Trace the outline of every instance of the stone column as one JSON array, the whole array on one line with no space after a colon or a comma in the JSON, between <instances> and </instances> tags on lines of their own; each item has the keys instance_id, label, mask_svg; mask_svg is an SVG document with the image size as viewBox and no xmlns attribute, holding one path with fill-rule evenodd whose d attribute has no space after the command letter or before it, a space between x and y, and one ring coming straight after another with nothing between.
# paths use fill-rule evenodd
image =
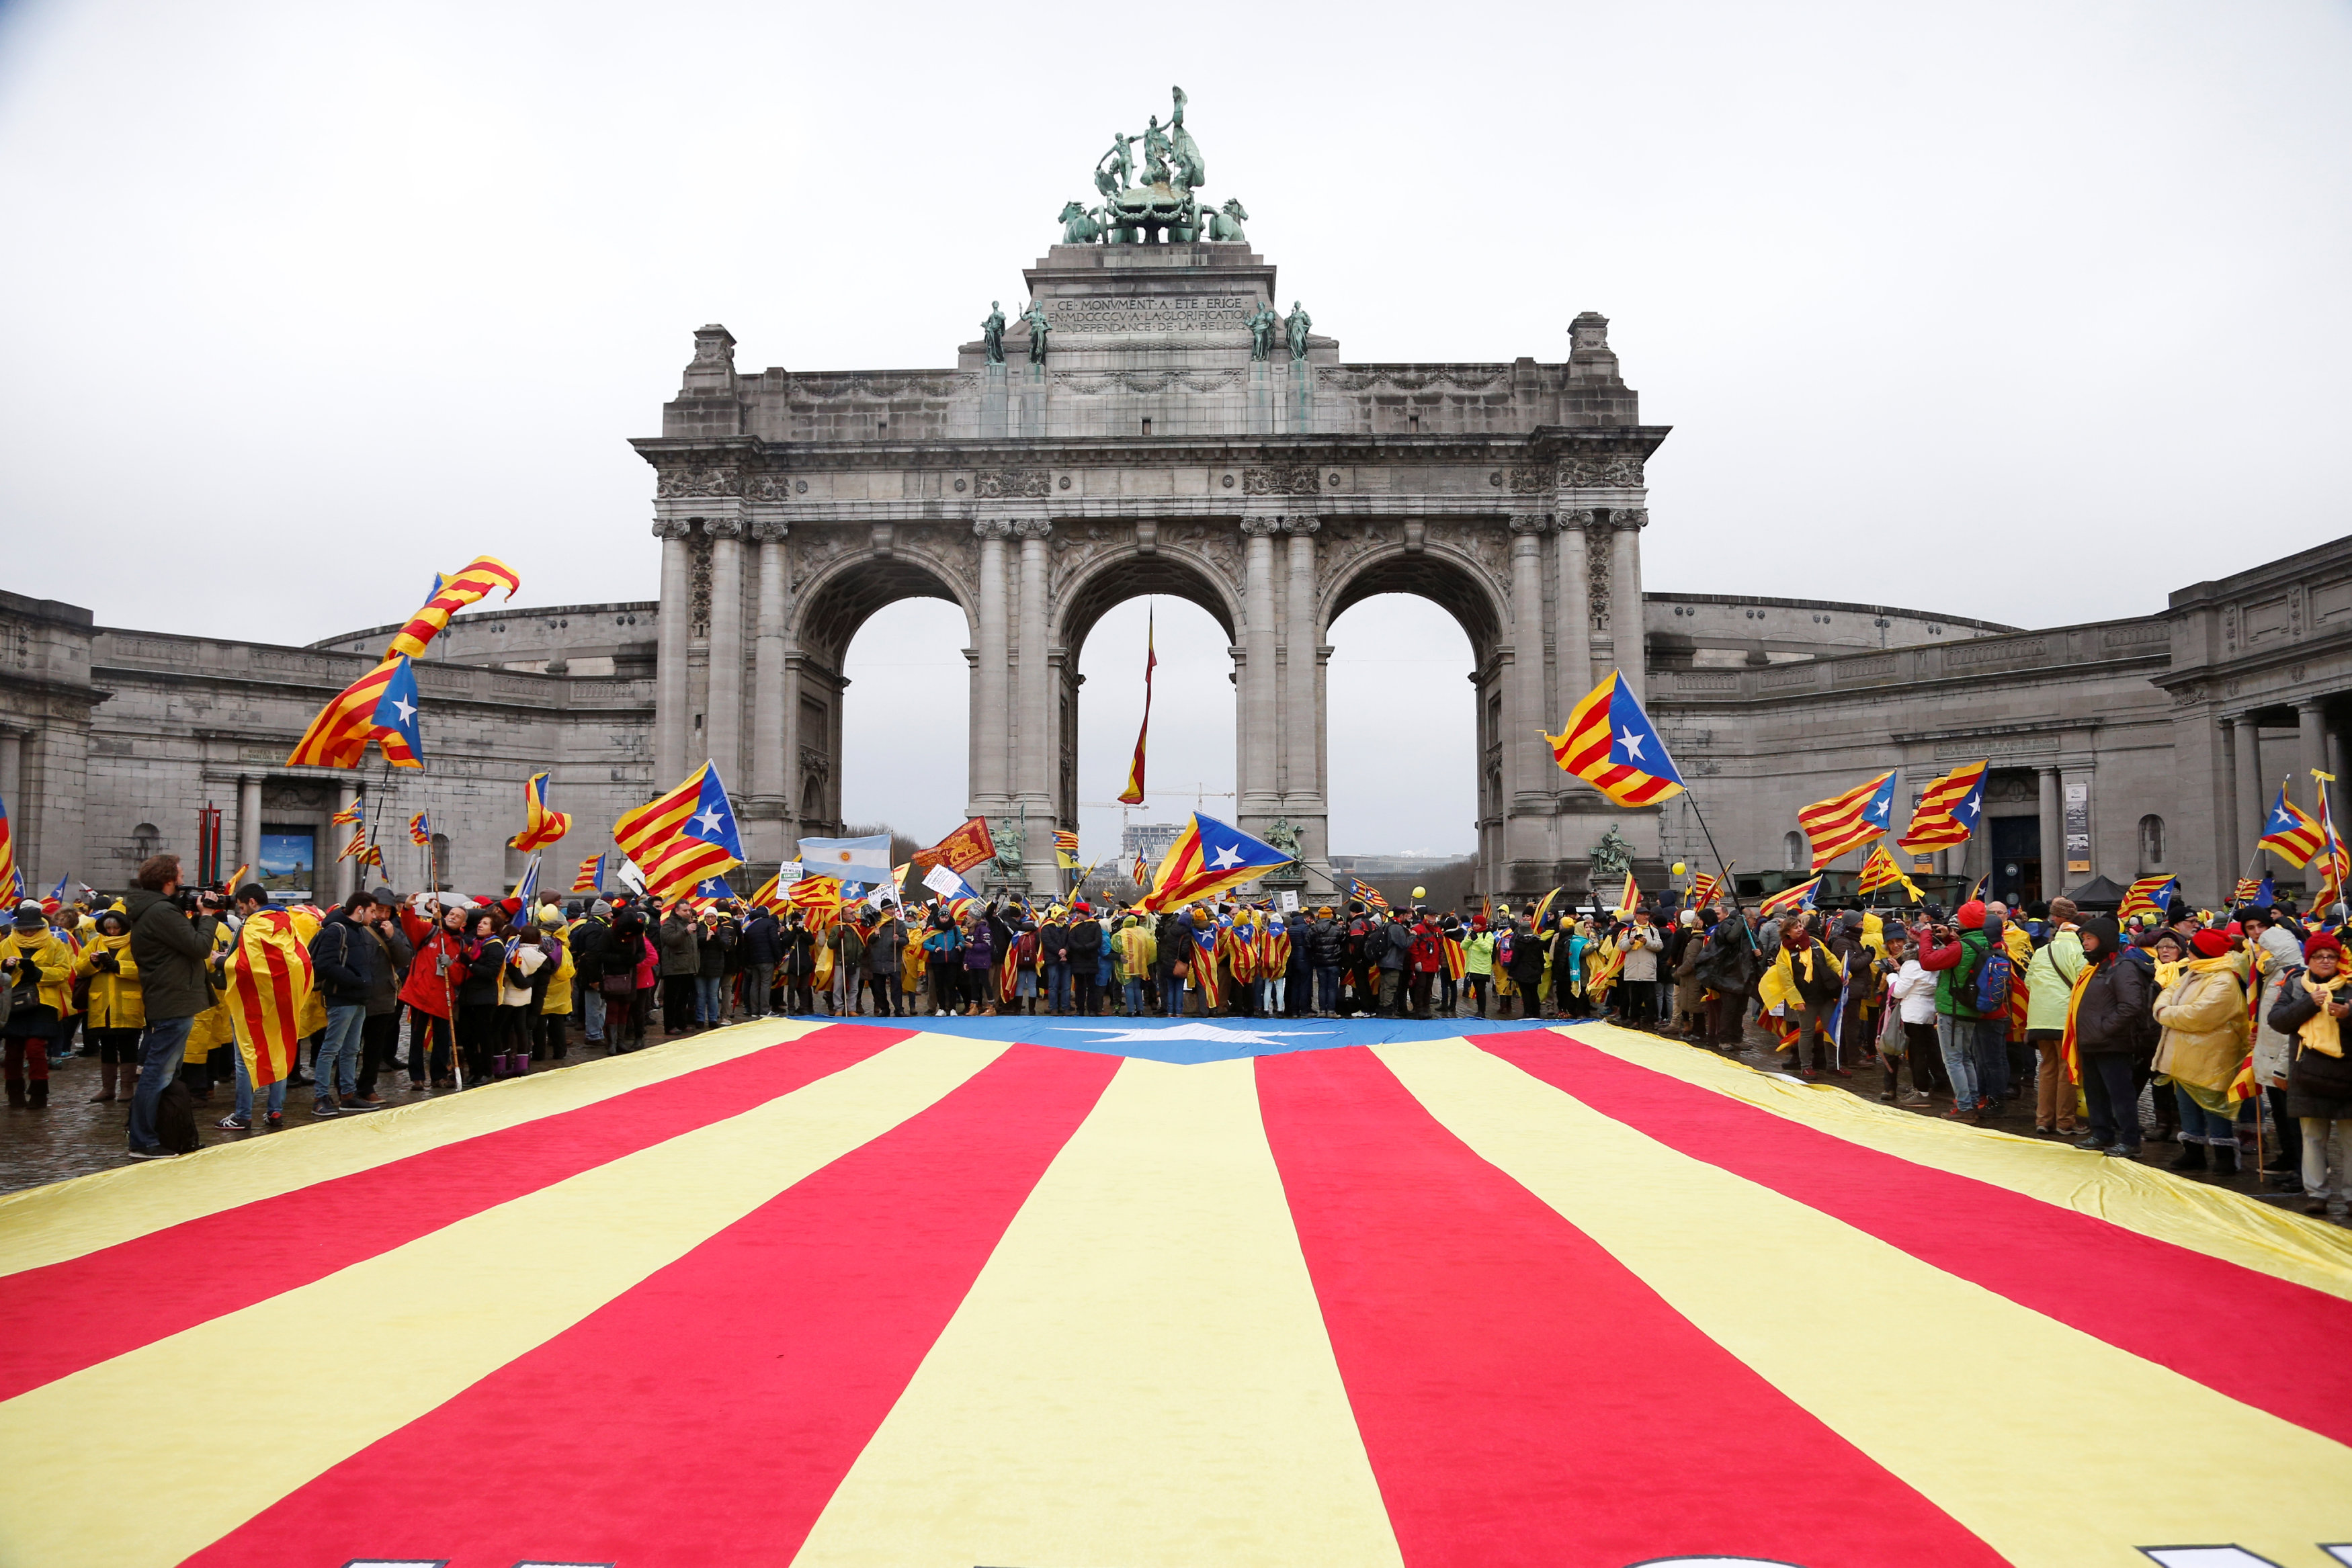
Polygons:
<instances>
[{"instance_id":1,"label":"stone column","mask_svg":"<svg viewBox=\"0 0 2352 1568\"><path fill-rule=\"evenodd\" d=\"M1273 814L1279 809L1276 761L1278 739L1273 535L1283 523L1278 517L1257 515L1242 517L1239 525L1244 538L1244 619L1241 640L1244 652L1239 691L1239 809L1243 821Z\"/></svg>"},{"instance_id":2,"label":"stone column","mask_svg":"<svg viewBox=\"0 0 2352 1568\"><path fill-rule=\"evenodd\" d=\"M1287 749L1285 812L1294 821L1325 817L1320 788L1322 763L1318 749L1320 727L1317 720L1317 653L1319 632L1316 587L1318 517L1286 517L1282 524L1287 536L1288 595L1285 632L1286 689L1281 720ZM1323 850L1320 833L1301 843L1311 853Z\"/></svg>"},{"instance_id":3,"label":"stone column","mask_svg":"<svg viewBox=\"0 0 2352 1568\"><path fill-rule=\"evenodd\" d=\"M1512 670L1505 702L1507 818L1507 858L1515 863L1544 860L1541 814L1549 810L1550 791L1544 769L1556 766L1542 738L1544 687L1540 536L1546 525L1541 516L1527 513L1512 516L1511 648Z\"/></svg>"},{"instance_id":4,"label":"stone column","mask_svg":"<svg viewBox=\"0 0 2352 1568\"><path fill-rule=\"evenodd\" d=\"M2223 724L2231 733L2235 768L2234 808L2233 818L2239 829L2231 857L2231 867L2242 868L2253 854L2270 804L2269 783L2261 760L2260 725L2252 715L2223 718ZM2241 872L2232 868L2230 874L2233 880Z\"/></svg>"},{"instance_id":5,"label":"stone column","mask_svg":"<svg viewBox=\"0 0 2352 1568\"><path fill-rule=\"evenodd\" d=\"M757 601L752 704L752 742L749 782L751 796L765 801L782 800L786 793L784 736L786 629L789 616L790 571L786 540L790 528L782 522L761 520L750 525L757 550Z\"/></svg>"},{"instance_id":6,"label":"stone column","mask_svg":"<svg viewBox=\"0 0 2352 1568\"><path fill-rule=\"evenodd\" d=\"M1048 659L1047 550L1052 524L1045 518L1024 518L1012 525L1020 542L1018 703L1014 756L1019 759L1017 786L1025 831L1022 852L1034 887L1041 871L1051 866L1054 831L1053 775L1055 764L1048 707L1051 698Z\"/></svg>"},{"instance_id":7,"label":"stone column","mask_svg":"<svg viewBox=\"0 0 2352 1568\"><path fill-rule=\"evenodd\" d=\"M253 774L242 774L238 779L236 848L230 863L222 868L223 874L230 873L238 862L257 867L262 823L262 777Z\"/></svg>"},{"instance_id":8,"label":"stone column","mask_svg":"<svg viewBox=\"0 0 2352 1568\"><path fill-rule=\"evenodd\" d=\"M978 762L971 784L974 810L982 813L1003 813L1011 790L1009 776L1009 737L1012 727L1004 540L1012 535L1013 524L1000 519L979 519L971 526L979 539L978 644L974 671L975 702L971 720Z\"/></svg>"},{"instance_id":9,"label":"stone column","mask_svg":"<svg viewBox=\"0 0 2352 1568\"><path fill-rule=\"evenodd\" d=\"M730 788L742 788L742 756L740 739L744 665L741 520L731 517L710 517L703 524L711 542L711 605L709 632L708 751Z\"/></svg>"},{"instance_id":10,"label":"stone column","mask_svg":"<svg viewBox=\"0 0 2352 1568\"><path fill-rule=\"evenodd\" d=\"M2038 810L2042 868L2042 897L2045 900L2059 895L2067 886L2058 768L2053 765L2038 767Z\"/></svg>"},{"instance_id":11,"label":"stone column","mask_svg":"<svg viewBox=\"0 0 2352 1568\"><path fill-rule=\"evenodd\" d=\"M1565 509L1558 515L1558 657L1560 673L1560 699L1564 708L1580 699L1592 685L1591 618L1589 595L1589 531L1595 520L1591 509Z\"/></svg>"},{"instance_id":12,"label":"stone column","mask_svg":"<svg viewBox=\"0 0 2352 1568\"><path fill-rule=\"evenodd\" d=\"M2297 786L2311 792L2311 798L2315 801L2316 780L2311 778L2312 771L2327 769L2327 758L2324 705L2320 699L2307 699L2297 703L2298 745ZM2315 856L2304 872L2306 887L2315 894L2322 885L2325 856ZM2340 786L2330 789L2330 810L2332 817L2345 796Z\"/></svg>"},{"instance_id":13,"label":"stone column","mask_svg":"<svg viewBox=\"0 0 2352 1568\"><path fill-rule=\"evenodd\" d=\"M1645 508L1620 508L1612 511L1612 622L1617 664L1638 699L1646 701L1645 614L1642 593L1639 533L1648 521Z\"/></svg>"},{"instance_id":14,"label":"stone column","mask_svg":"<svg viewBox=\"0 0 2352 1568\"><path fill-rule=\"evenodd\" d=\"M20 835L23 830L17 823L29 821L31 812L22 795L24 735L15 730L0 730L0 803L11 815L12 830Z\"/></svg>"},{"instance_id":15,"label":"stone column","mask_svg":"<svg viewBox=\"0 0 2352 1568\"><path fill-rule=\"evenodd\" d=\"M653 533L663 540L657 639L655 790L673 788L686 775L688 727L688 646L691 625L691 570L688 538L691 525L679 519L661 518L653 523Z\"/></svg>"}]
</instances>

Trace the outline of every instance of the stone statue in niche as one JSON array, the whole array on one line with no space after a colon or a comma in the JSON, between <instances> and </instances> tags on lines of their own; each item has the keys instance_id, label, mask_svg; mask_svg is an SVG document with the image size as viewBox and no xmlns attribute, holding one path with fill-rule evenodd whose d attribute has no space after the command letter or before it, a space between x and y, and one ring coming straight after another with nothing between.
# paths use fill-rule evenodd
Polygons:
<instances>
[{"instance_id":1,"label":"stone statue in niche","mask_svg":"<svg viewBox=\"0 0 2352 1568\"><path fill-rule=\"evenodd\" d=\"M1589 885L1596 891L1614 891L1622 887L1623 878L1630 871L1633 847L1612 824L1591 849L1589 858Z\"/></svg>"}]
</instances>

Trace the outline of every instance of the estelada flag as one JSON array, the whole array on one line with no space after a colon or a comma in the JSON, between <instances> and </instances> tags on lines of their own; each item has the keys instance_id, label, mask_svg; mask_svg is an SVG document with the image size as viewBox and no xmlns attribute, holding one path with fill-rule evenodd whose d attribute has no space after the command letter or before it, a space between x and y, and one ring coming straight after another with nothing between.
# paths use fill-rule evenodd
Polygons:
<instances>
[{"instance_id":1,"label":"estelada flag","mask_svg":"<svg viewBox=\"0 0 2352 1568\"><path fill-rule=\"evenodd\" d=\"M1974 831L1981 813L1982 796L1989 768L1989 759L1955 768L1931 782L1923 793L1905 834L1897 841L1900 847L1918 852L1950 847L1965 842Z\"/></svg>"},{"instance_id":2,"label":"estelada flag","mask_svg":"<svg viewBox=\"0 0 2352 1568\"><path fill-rule=\"evenodd\" d=\"M1146 758L1153 672L1156 668L1156 644L1153 632L1152 612L1148 610L1147 623L1147 663L1144 676L1144 695L1143 715L1132 757L1129 782L1117 799L1121 804L1141 804L1145 798Z\"/></svg>"},{"instance_id":3,"label":"estelada flag","mask_svg":"<svg viewBox=\"0 0 2352 1568\"><path fill-rule=\"evenodd\" d=\"M409 823L409 833L413 843L419 847L429 847L433 839L428 812L421 811L411 817Z\"/></svg>"},{"instance_id":4,"label":"estelada flag","mask_svg":"<svg viewBox=\"0 0 2352 1568\"><path fill-rule=\"evenodd\" d=\"M1635 877L1630 871L1625 874L1618 903L1613 912L1619 918L1629 918L1635 913L1639 898L1639 892Z\"/></svg>"},{"instance_id":5,"label":"estelada flag","mask_svg":"<svg viewBox=\"0 0 2352 1568\"><path fill-rule=\"evenodd\" d=\"M1078 835L1075 831L1058 830L1055 833L1055 846L1059 870L1079 870L1083 864L1077 857Z\"/></svg>"},{"instance_id":6,"label":"estelada flag","mask_svg":"<svg viewBox=\"0 0 2352 1568\"><path fill-rule=\"evenodd\" d=\"M2116 918L2120 921L2136 915L2164 915L2172 896L2178 893L2178 875L2160 874L2137 879L2130 884L2116 911Z\"/></svg>"},{"instance_id":7,"label":"estelada flag","mask_svg":"<svg viewBox=\"0 0 2352 1568\"><path fill-rule=\"evenodd\" d=\"M917 852L908 863L919 871L928 871L939 864L959 874L995 858L995 851L986 818L973 816L929 849Z\"/></svg>"},{"instance_id":8,"label":"estelada flag","mask_svg":"<svg viewBox=\"0 0 2352 1568\"><path fill-rule=\"evenodd\" d=\"M613 835L626 857L641 870L648 894L667 903L707 877L718 875L743 862L735 815L715 764L706 761L677 787L653 800L621 816Z\"/></svg>"},{"instance_id":9,"label":"estelada flag","mask_svg":"<svg viewBox=\"0 0 2352 1568\"><path fill-rule=\"evenodd\" d=\"M1713 873L1697 873L1685 895L1687 906L1696 909L1704 909L1711 904L1721 884L1720 877Z\"/></svg>"},{"instance_id":10,"label":"estelada flag","mask_svg":"<svg viewBox=\"0 0 2352 1568\"><path fill-rule=\"evenodd\" d=\"M426 601L394 634L387 646L386 654L421 655L428 643L446 627L455 612L479 601L494 591L503 590L509 599L519 588L519 578L512 569L495 558L482 556L448 577L436 576Z\"/></svg>"},{"instance_id":11,"label":"estelada flag","mask_svg":"<svg viewBox=\"0 0 2352 1568\"><path fill-rule=\"evenodd\" d=\"M1631 807L1657 803L1683 791L1685 786L1664 742L1620 673L1615 670L1573 707L1561 735L1543 734L1560 768L1591 784L1616 805Z\"/></svg>"},{"instance_id":12,"label":"estelada flag","mask_svg":"<svg viewBox=\"0 0 2352 1568\"><path fill-rule=\"evenodd\" d=\"M605 855L599 854L583 860L578 868L572 892L583 894L600 892L603 884Z\"/></svg>"},{"instance_id":13,"label":"estelada flag","mask_svg":"<svg viewBox=\"0 0 2352 1568\"><path fill-rule=\"evenodd\" d=\"M2334 827L2325 779L2315 779L2319 821L2324 837L2321 856L2323 869L2321 885L2315 908L2323 913L2342 900L2347 881L2352 881L2352 848L2348 848Z\"/></svg>"},{"instance_id":14,"label":"estelada flag","mask_svg":"<svg viewBox=\"0 0 2352 1568\"><path fill-rule=\"evenodd\" d=\"M542 771L531 775L525 784L526 824L522 831L509 841L510 848L526 852L539 849L560 840L568 833L572 820L569 814L550 810L546 803L549 772Z\"/></svg>"},{"instance_id":15,"label":"estelada flag","mask_svg":"<svg viewBox=\"0 0 2352 1568\"><path fill-rule=\"evenodd\" d=\"M357 823L365 821L365 796L355 796L349 805L331 818L333 824Z\"/></svg>"},{"instance_id":16,"label":"estelada flag","mask_svg":"<svg viewBox=\"0 0 2352 1568\"><path fill-rule=\"evenodd\" d=\"M2326 833L2318 821L2294 806L2288 797L2288 785L2283 780L2271 814L2265 820L2263 835L2258 840L2258 847L2277 854L2295 868L2302 869L2324 846Z\"/></svg>"},{"instance_id":17,"label":"estelada flag","mask_svg":"<svg viewBox=\"0 0 2352 1568\"><path fill-rule=\"evenodd\" d=\"M1858 894L1867 894L1898 885L1916 902L1924 902L1925 894L1903 872L1884 845L1874 846L1864 862L1857 885Z\"/></svg>"},{"instance_id":18,"label":"estelada flag","mask_svg":"<svg viewBox=\"0 0 2352 1568\"><path fill-rule=\"evenodd\" d=\"M371 739L378 743L386 760L399 767L421 767L421 747L417 739L415 677L405 654L393 654L331 699L315 717L289 757L287 766L361 767Z\"/></svg>"},{"instance_id":19,"label":"estelada flag","mask_svg":"<svg viewBox=\"0 0 2352 1568\"><path fill-rule=\"evenodd\" d=\"M303 1037L302 1018L316 987L308 943L317 925L305 913L268 907L247 918L224 965L224 998L247 1075L253 1084L263 1089L291 1076Z\"/></svg>"},{"instance_id":20,"label":"estelada flag","mask_svg":"<svg viewBox=\"0 0 2352 1568\"><path fill-rule=\"evenodd\" d=\"M1192 901L1210 898L1266 872L1291 863L1293 858L1269 844L1217 820L1196 812L1171 845L1154 876L1152 889L1139 901L1138 908L1152 911L1170 909Z\"/></svg>"},{"instance_id":21,"label":"estelada flag","mask_svg":"<svg viewBox=\"0 0 2352 1568\"><path fill-rule=\"evenodd\" d=\"M1784 889L1765 898L1759 906L1761 914L1769 916L1798 909L1811 908L1822 877L1815 877Z\"/></svg>"},{"instance_id":22,"label":"estelada flag","mask_svg":"<svg viewBox=\"0 0 2352 1568\"><path fill-rule=\"evenodd\" d=\"M1811 850L1811 870L1819 871L1843 852L1883 837L1889 828L1897 773L1891 769L1830 799L1806 806L1797 814L1799 826L1808 838Z\"/></svg>"},{"instance_id":23,"label":"estelada flag","mask_svg":"<svg viewBox=\"0 0 2352 1568\"><path fill-rule=\"evenodd\" d=\"M14 858L13 835L5 800L0 799L0 898L12 904L16 898L22 896L23 889Z\"/></svg>"}]
</instances>

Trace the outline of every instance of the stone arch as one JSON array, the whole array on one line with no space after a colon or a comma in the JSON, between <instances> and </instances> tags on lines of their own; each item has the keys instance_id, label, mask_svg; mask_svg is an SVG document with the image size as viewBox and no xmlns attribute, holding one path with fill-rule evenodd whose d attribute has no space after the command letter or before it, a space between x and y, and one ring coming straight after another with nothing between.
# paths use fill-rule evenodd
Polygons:
<instances>
[{"instance_id":1,"label":"stone arch","mask_svg":"<svg viewBox=\"0 0 2352 1568\"><path fill-rule=\"evenodd\" d=\"M1454 618L1469 643L1477 737L1474 761L1481 883L1487 890L1505 886L1503 819L1508 808L1502 754L1506 709L1498 647L1507 640L1510 619L1507 598L1483 562L1465 549L1429 541L1415 550L1407 540L1388 540L1347 559L1327 571L1321 584L1316 643L1328 643L1331 627L1347 611L1368 598L1385 593L1407 593L1435 603ZM1318 657L1316 674L1317 708L1327 733L1318 743L1328 775L1328 705L1325 667Z\"/></svg>"},{"instance_id":2,"label":"stone arch","mask_svg":"<svg viewBox=\"0 0 2352 1568\"><path fill-rule=\"evenodd\" d=\"M1231 646L1239 642L1243 612L1239 585L1222 564L1200 553L1163 543L1149 553L1132 547L1104 551L1072 567L1056 589L1049 644L1060 661L1055 681L1055 806L1062 826L1076 825L1076 766L1081 651L1097 622L1114 606L1138 597L1162 595L1194 603L1216 621Z\"/></svg>"},{"instance_id":3,"label":"stone arch","mask_svg":"<svg viewBox=\"0 0 2352 1568\"><path fill-rule=\"evenodd\" d=\"M885 551L843 551L818 561L795 589L788 623L783 726L787 795L803 834L838 832L843 820L842 709L848 683L842 667L849 646L859 629L879 610L903 600L927 598L952 603L963 615L968 641L977 638L977 610L965 573L930 550L898 544Z\"/></svg>"}]
</instances>

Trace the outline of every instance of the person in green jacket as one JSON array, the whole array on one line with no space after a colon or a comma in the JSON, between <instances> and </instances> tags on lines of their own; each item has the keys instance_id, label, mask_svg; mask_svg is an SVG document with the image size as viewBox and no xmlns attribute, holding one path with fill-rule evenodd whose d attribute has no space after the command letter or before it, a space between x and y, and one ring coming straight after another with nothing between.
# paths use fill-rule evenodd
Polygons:
<instances>
[{"instance_id":1,"label":"person in green jacket","mask_svg":"<svg viewBox=\"0 0 2352 1568\"><path fill-rule=\"evenodd\" d=\"M2077 924L2078 910L2071 901L2062 897L2049 902L2049 940L2035 952L2026 969L2028 1001L2026 1040L2039 1052L2035 1132L2042 1134L2074 1132L2076 1094L2068 1078L2061 1047L2074 982L2085 966Z\"/></svg>"},{"instance_id":2,"label":"person in green jacket","mask_svg":"<svg viewBox=\"0 0 2352 1568\"><path fill-rule=\"evenodd\" d=\"M1470 925L1470 936L1464 944L1465 962L1465 980L1476 1004L1478 1018L1487 1018L1487 996L1492 984L1495 939L1483 916L1473 916Z\"/></svg>"}]
</instances>

